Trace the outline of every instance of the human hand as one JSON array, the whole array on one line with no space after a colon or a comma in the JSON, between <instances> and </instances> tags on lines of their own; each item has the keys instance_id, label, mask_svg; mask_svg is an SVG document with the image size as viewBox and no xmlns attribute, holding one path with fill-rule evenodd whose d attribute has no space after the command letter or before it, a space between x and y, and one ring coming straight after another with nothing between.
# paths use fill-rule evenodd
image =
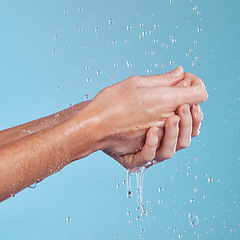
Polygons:
<instances>
[{"instance_id":1,"label":"human hand","mask_svg":"<svg viewBox=\"0 0 240 240\"><path fill-rule=\"evenodd\" d=\"M168 117L174 115L178 106L183 103L195 104L204 101L207 97L207 93L201 80L192 74L181 72L179 76L175 77L169 73L160 75L144 77L135 77L127 79L100 92L92 102L98 112L98 116L102 119L101 124L104 130L105 136L102 149L109 153L125 154L130 153L135 154L143 145L145 140L146 132L151 126L163 127ZM189 83L184 88L176 85L184 78L185 80L180 82Z\"/></svg>"},{"instance_id":2,"label":"human hand","mask_svg":"<svg viewBox=\"0 0 240 240\"><path fill-rule=\"evenodd\" d=\"M120 154L116 152L110 152L106 150L103 150L104 152L115 159L126 168L131 171L135 171L140 167L144 166L147 168L156 163L172 157L175 153L175 152L184 148L188 147L191 141L191 137L195 137L199 134L203 116L201 109L199 105L193 105L190 109L187 104L183 104L177 108L177 112L178 116L173 116L168 119L166 123L165 129L161 128L151 127L147 132L145 143L139 152L135 153L127 154ZM177 87L187 87L191 84L189 80L185 79L174 85Z\"/></svg>"},{"instance_id":3,"label":"human hand","mask_svg":"<svg viewBox=\"0 0 240 240\"><path fill-rule=\"evenodd\" d=\"M174 156L175 152L187 147L188 147L191 141L191 137L196 137L199 133L203 117L201 109L199 105L193 105L190 109L187 104L182 104L178 109L178 115L171 116L166 123L165 128L152 127L147 131L145 143L140 151L135 153L127 154L120 154L115 152L111 152L104 150L102 151L119 162L123 166L130 171L135 171L144 166L147 168L151 166L156 163L161 162Z\"/></svg>"}]
</instances>

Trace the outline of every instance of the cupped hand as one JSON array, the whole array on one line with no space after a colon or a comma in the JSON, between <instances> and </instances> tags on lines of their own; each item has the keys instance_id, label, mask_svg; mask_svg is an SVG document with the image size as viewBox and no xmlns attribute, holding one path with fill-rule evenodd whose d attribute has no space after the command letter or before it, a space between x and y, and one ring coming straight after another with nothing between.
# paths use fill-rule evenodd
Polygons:
<instances>
[{"instance_id":1,"label":"cupped hand","mask_svg":"<svg viewBox=\"0 0 240 240\"><path fill-rule=\"evenodd\" d=\"M159 127L164 127L166 121L170 116L174 115L179 105L186 103L190 105L197 104L206 100L207 94L203 82L195 75L188 73L183 74L182 68L177 68L178 74L172 72L165 74L143 77L135 76L118 83L101 91L91 102L88 107L88 111L92 111L100 123L99 132L95 133L101 135L101 149L104 149L108 152L114 152L119 154L136 153L143 145L145 140L146 132L149 128L154 126ZM176 85L184 79L185 82L189 82L189 86L183 88Z\"/></svg>"},{"instance_id":2,"label":"cupped hand","mask_svg":"<svg viewBox=\"0 0 240 240\"><path fill-rule=\"evenodd\" d=\"M174 156L175 152L187 147L188 147L191 141L191 137L195 137L199 134L203 116L201 109L199 105L193 105L190 109L187 104L182 104L178 109L178 115L170 116L166 123L165 128L152 127L147 131L145 143L141 149L141 150L135 153L126 154L122 154L114 152L110 152L106 150L102 150L104 152L119 162L123 166L130 171L135 171L144 166L147 168L151 166L156 163L161 162Z\"/></svg>"},{"instance_id":3,"label":"cupped hand","mask_svg":"<svg viewBox=\"0 0 240 240\"><path fill-rule=\"evenodd\" d=\"M175 151L185 148L189 145L191 141L191 137L196 136L199 132L202 120L202 112L199 104L193 105L190 109L188 104L183 104L177 108L177 112L178 116L173 116L168 119L166 123L165 130L162 126L161 128L151 127L148 131L146 135L146 131L135 131L131 136L130 140L130 142L128 138L128 147L130 151L127 153L120 151L113 151L110 149L104 149L103 151L115 159L120 163L126 168L133 170L145 165L148 162L147 166L149 166L155 162L159 162L172 157L175 153ZM192 80L190 78L194 76L193 74L186 73L183 80L175 84L174 86L179 88L184 87L188 87L192 84ZM135 141L136 142L131 141L131 140L142 139L141 136L143 135L147 137L144 145L139 142ZM140 148L139 149L139 145L144 147ZM133 137L134 134L135 139Z\"/></svg>"}]
</instances>

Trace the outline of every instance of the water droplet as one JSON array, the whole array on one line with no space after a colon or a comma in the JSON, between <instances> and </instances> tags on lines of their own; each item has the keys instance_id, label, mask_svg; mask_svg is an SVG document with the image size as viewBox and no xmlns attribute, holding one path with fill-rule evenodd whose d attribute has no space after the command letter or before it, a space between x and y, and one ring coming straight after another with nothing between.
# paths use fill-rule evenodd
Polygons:
<instances>
[{"instance_id":1,"label":"water droplet","mask_svg":"<svg viewBox=\"0 0 240 240\"><path fill-rule=\"evenodd\" d=\"M69 12L66 10L64 10L64 14L67 14Z\"/></svg>"},{"instance_id":2,"label":"water droplet","mask_svg":"<svg viewBox=\"0 0 240 240\"><path fill-rule=\"evenodd\" d=\"M125 179L123 182L123 185L126 185L127 181Z\"/></svg>"},{"instance_id":3,"label":"water droplet","mask_svg":"<svg viewBox=\"0 0 240 240\"><path fill-rule=\"evenodd\" d=\"M159 24L154 24L154 28L156 29L159 28Z\"/></svg>"},{"instance_id":4,"label":"water droplet","mask_svg":"<svg viewBox=\"0 0 240 240\"><path fill-rule=\"evenodd\" d=\"M132 198L132 192L130 191L128 191L127 196L128 198Z\"/></svg>"},{"instance_id":5,"label":"water droplet","mask_svg":"<svg viewBox=\"0 0 240 240\"><path fill-rule=\"evenodd\" d=\"M195 179L198 179L198 175L195 175Z\"/></svg>"},{"instance_id":6,"label":"water droplet","mask_svg":"<svg viewBox=\"0 0 240 240\"><path fill-rule=\"evenodd\" d=\"M140 28L144 27L144 25L145 24L141 23L139 25Z\"/></svg>"},{"instance_id":7,"label":"water droplet","mask_svg":"<svg viewBox=\"0 0 240 240\"><path fill-rule=\"evenodd\" d=\"M80 12L82 11L82 7L79 6L78 9L79 13Z\"/></svg>"},{"instance_id":8,"label":"water droplet","mask_svg":"<svg viewBox=\"0 0 240 240\"><path fill-rule=\"evenodd\" d=\"M33 184L28 187L31 188L33 188L31 189L36 188L37 184L37 182Z\"/></svg>"},{"instance_id":9,"label":"water droplet","mask_svg":"<svg viewBox=\"0 0 240 240\"><path fill-rule=\"evenodd\" d=\"M109 19L109 24L113 24L113 19Z\"/></svg>"},{"instance_id":10,"label":"water droplet","mask_svg":"<svg viewBox=\"0 0 240 240\"><path fill-rule=\"evenodd\" d=\"M162 204L162 200L158 200L158 204Z\"/></svg>"},{"instance_id":11,"label":"water droplet","mask_svg":"<svg viewBox=\"0 0 240 240\"><path fill-rule=\"evenodd\" d=\"M87 78L87 82L91 82L91 78Z\"/></svg>"},{"instance_id":12,"label":"water droplet","mask_svg":"<svg viewBox=\"0 0 240 240\"><path fill-rule=\"evenodd\" d=\"M192 227L194 227L198 225L199 224L199 220L198 215L194 213L190 213L189 216L189 222Z\"/></svg>"},{"instance_id":13,"label":"water droplet","mask_svg":"<svg viewBox=\"0 0 240 240\"><path fill-rule=\"evenodd\" d=\"M62 30L61 26L59 29L59 32L63 31Z\"/></svg>"},{"instance_id":14,"label":"water droplet","mask_svg":"<svg viewBox=\"0 0 240 240\"><path fill-rule=\"evenodd\" d=\"M191 174L191 172L187 172L187 176L190 176Z\"/></svg>"},{"instance_id":15,"label":"water droplet","mask_svg":"<svg viewBox=\"0 0 240 240\"><path fill-rule=\"evenodd\" d=\"M95 28L95 32L98 33L99 32L99 28Z\"/></svg>"},{"instance_id":16,"label":"water droplet","mask_svg":"<svg viewBox=\"0 0 240 240\"><path fill-rule=\"evenodd\" d=\"M151 69L147 69L147 73L149 74L153 71Z\"/></svg>"},{"instance_id":17,"label":"water droplet","mask_svg":"<svg viewBox=\"0 0 240 240\"><path fill-rule=\"evenodd\" d=\"M196 11L198 8L198 6L194 6L193 9L193 11Z\"/></svg>"},{"instance_id":18,"label":"water droplet","mask_svg":"<svg viewBox=\"0 0 240 240\"><path fill-rule=\"evenodd\" d=\"M169 63L171 64L169 65L171 65L175 64L174 63L173 59L172 61L171 59Z\"/></svg>"},{"instance_id":19,"label":"water droplet","mask_svg":"<svg viewBox=\"0 0 240 240\"><path fill-rule=\"evenodd\" d=\"M183 237L183 236L184 235L180 234L178 235L179 239Z\"/></svg>"},{"instance_id":20,"label":"water droplet","mask_svg":"<svg viewBox=\"0 0 240 240\"><path fill-rule=\"evenodd\" d=\"M207 197L207 195L203 195L203 199L206 199Z\"/></svg>"},{"instance_id":21,"label":"water droplet","mask_svg":"<svg viewBox=\"0 0 240 240\"><path fill-rule=\"evenodd\" d=\"M142 218L139 216L135 219L138 221Z\"/></svg>"},{"instance_id":22,"label":"water droplet","mask_svg":"<svg viewBox=\"0 0 240 240\"><path fill-rule=\"evenodd\" d=\"M162 64L162 68L166 67L165 66L165 64Z\"/></svg>"},{"instance_id":23,"label":"water droplet","mask_svg":"<svg viewBox=\"0 0 240 240\"><path fill-rule=\"evenodd\" d=\"M147 204L151 203L151 200L147 200Z\"/></svg>"},{"instance_id":24,"label":"water droplet","mask_svg":"<svg viewBox=\"0 0 240 240\"><path fill-rule=\"evenodd\" d=\"M91 68L88 66L86 66L86 70L89 70Z\"/></svg>"},{"instance_id":25,"label":"water droplet","mask_svg":"<svg viewBox=\"0 0 240 240\"><path fill-rule=\"evenodd\" d=\"M130 216L133 214L131 212L127 212L127 215Z\"/></svg>"},{"instance_id":26,"label":"water droplet","mask_svg":"<svg viewBox=\"0 0 240 240\"><path fill-rule=\"evenodd\" d=\"M55 39L58 39L60 37L57 35L55 35Z\"/></svg>"},{"instance_id":27,"label":"water droplet","mask_svg":"<svg viewBox=\"0 0 240 240\"><path fill-rule=\"evenodd\" d=\"M194 188L194 192L196 193L197 192L197 188Z\"/></svg>"},{"instance_id":28,"label":"water droplet","mask_svg":"<svg viewBox=\"0 0 240 240\"><path fill-rule=\"evenodd\" d=\"M70 41L70 39L68 37L67 40L68 44Z\"/></svg>"},{"instance_id":29,"label":"water droplet","mask_svg":"<svg viewBox=\"0 0 240 240\"><path fill-rule=\"evenodd\" d=\"M158 68L159 68L159 64L155 64L155 67Z\"/></svg>"},{"instance_id":30,"label":"water droplet","mask_svg":"<svg viewBox=\"0 0 240 240\"><path fill-rule=\"evenodd\" d=\"M91 61L96 62L96 58L92 58L94 59Z\"/></svg>"},{"instance_id":31,"label":"water droplet","mask_svg":"<svg viewBox=\"0 0 240 240\"><path fill-rule=\"evenodd\" d=\"M144 231L145 233L145 229L141 229L142 234Z\"/></svg>"},{"instance_id":32,"label":"water droplet","mask_svg":"<svg viewBox=\"0 0 240 240\"><path fill-rule=\"evenodd\" d=\"M118 239L119 237L117 233L115 236L115 239Z\"/></svg>"},{"instance_id":33,"label":"water droplet","mask_svg":"<svg viewBox=\"0 0 240 240\"><path fill-rule=\"evenodd\" d=\"M129 25L127 27L128 32L129 31L133 28Z\"/></svg>"},{"instance_id":34,"label":"water droplet","mask_svg":"<svg viewBox=\"0 0 240 240\"><path fill-rule=\"evenodd\" d=\"M153 41L154 43L158 43L158 39L154 39Z\"/></svg>"},{"instance_id":35,"label":"water droplet","mask_svg":"<svg viewBox=\"0 0 240 240\"><path fill-rule=\"evenodd\" d=\"M71 221L71 217L67 217L66 220L66 222L70 222Z\"/></svg>"},{"instance_id":36,"label":"water droplet","mask_svg":"<svg viewBox=\"0 0 240 240\"><path fill-rule=\"evenodd\" d=\"M86 48L83 44L82 49L83 50L87 49Z\"/></svg>"},{"instance_id":37,"label":"water droplet","mask_svg":"<svg viewBox=\"0 0 240 240\"><path fill-rule=\"evenodd\" d=\"M197 30L199 33L202 32L202 28L198 27Z\"/></svg>"},{"instance_id":38,"label":"water droplet","mask_svg":"<svg viewBox=\"0 0 240 240\"><path fill-rule=\"evenodd\" d=\"M194 203L195 200L194 199L190 199L190 203Z\"/></svg>"},{"instance_id":39,"label":"water droplet","mask_svg":"<svg viewBox=\"0 0 240 240\"><path fill-rule=\"evenodd\" d=\"M132 63L129 61L126 62L128 68L132 66Z\"/></svg>"},{"instance_id":40,"label":"water droplet","mask_svg":"<svg viewBox=\"0 0 240 240\"><path fill-rule=\"evenodd\" d=\"M162 192L163 192L163 188L161 186L159 189L159 193Z\"/></svg>"},{"instance_id":41,"label":"water droplet","mask_svg":"<svg viewBox=\"0 0 240 240\"><path fill-rule=\"evenodd\" d=\"M132 221L130 218L129 223L129 224L133 222Z\"/></svg>"},{"instance_id":42,"label":"water droplet","mask_svg":"<svg viewBox=\"0 0 240 240\"><path fill-rule=\"evenodd\" d=\"M97 75L101 75L101 71L97 71Z\"/></svg>"},{"instance_id":43,"label":"water droplet","mask_svg":"<svg viewBox=\"0 0 240 240\"><path fill-rule=\"evenodd\" d=\"M210 176L208 179L209 184L210 183L214 181L213 180Z\"/></svg>"},{"instance_id":44,"label":"water droplet","mask_svg":"<svg viewBox=\"0 0 240 240\"><path fill-rule=\"evenodd\" d=\"M170 5L174 3L174 0L170 0Z\"/></svg>"},{"instance_id":45,"label":"water droplet","mask_svg":"<svg viewBox=\"0 0 240 240\"><path fill-rule=\"evenodd\" d=\"M118 189L122 187L121 186L120 184L117 184L117 187Z\"/></svg>"},{"instance_id":46,"label":"water droplet","mask_svg":"<svg viewBox=\"0 0 240 240\"><path fill-rule=\"evenodd\" d=\"M113 45L117 45L117 41L115 39L112 43Z\"/></svg>"},{"instance_id":47,"label":"water droplet","mask_svg":"<svg viewBox=\"0 0 240 240\"><path fill-rule=\"evenodd\" d=\"M86 94L84 97L86 101L89 97L87 94Z\"/></svg>"},{"instance_id":48,"label":"water droplet","mask_svg":"<svg viewBox=\"0 0 240 240\"><path fill-rule=\"evenodd\" d=\"M56 51L55 47L52 51L55 53Z\"/></svg>"},{"instance_id":49,"label":"water droplet","mask_svg":"<svg viewBox=\"0 0 240 240\"><path fill-rule=\"evenodd\" d=\"M174 178L174 174L171 174L171 178Z\"/></svg>"},{"instance_id":50,"label":"water droplet","mask_svg":"<svg viewBox=\"0 0 240 240\"><path fill-rule=\"evenodd\" d=\"M115 65L114 63L114 67L117 68L118 66L117 62Z\"/></svg>"}]
</instances>

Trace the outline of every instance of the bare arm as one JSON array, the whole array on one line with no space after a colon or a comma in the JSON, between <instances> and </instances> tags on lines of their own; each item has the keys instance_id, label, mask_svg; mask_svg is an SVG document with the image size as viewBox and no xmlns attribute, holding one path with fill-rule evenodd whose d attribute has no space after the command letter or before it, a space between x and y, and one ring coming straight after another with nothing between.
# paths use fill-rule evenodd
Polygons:
<instances>
[{"instance_id":1,"label":"bare arm","mask_svg":"<svg viewBox=\"0 0 240 240\"><path fill-rule=\"evenodd\" d=\"M0 132L0 146L10 142L15 141L21 138L29 135L44 129L47 128L51 127L60 123L76 114L76 113L80 111L88 105L90 101L85 101L68 108L62 111L56 113L36 120L14 127L1 131Z\"/></svg>"},{"instance_id":2,"label":"bare arm","mask_svg":"<svg viewBox=\"0 0 240 240\"><path fill-rule=\"evenodd\" d=\"M5 199L34 183L43 179L57 171L73 161L84 157L95 151L106 148L108 152L129 153L138 151L140 146L142 146L148 129L153 126L163 127L165 122L168 117L173 115L179 105L186 103L190 105L196 104L205 101L207 97L206 91L200 79L193 75L189 74L184 74L191 82L191 87L183 88L171 87L184 78L182 70L178 75L168 74L146 77L133 77L103 90L84 108L80 111L56 125L42 129L32 134L10 141L0 146L0 201ZM132 161L128 168L135 168L136 162Z\"/></svg>"}]
</instances>

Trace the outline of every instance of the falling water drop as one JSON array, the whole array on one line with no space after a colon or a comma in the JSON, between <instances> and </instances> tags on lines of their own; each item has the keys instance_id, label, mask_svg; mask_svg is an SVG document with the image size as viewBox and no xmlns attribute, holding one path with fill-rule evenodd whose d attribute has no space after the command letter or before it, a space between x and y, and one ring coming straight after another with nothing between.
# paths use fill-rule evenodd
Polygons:
<instances>
[{"instance_id":1,"label":"falling water drop","mask_svg":"<svg viewBox=\"0 0 240 240\"><path fill-rule=\"evenodd\" d=\"M193 212L189 214L189 222L192 227L194 227L198 225L199 224L199 220L198 215Z\"/></svg>"},{"instance_id":2,"label":"falling water drop","mask_svg":"<svg viewBox=\"0 0 240 240\"><path fill-rule=\"evenodd\" d=\"M133 28L129 25L127 27L128 32L129 31Z\"/></svg>"},{"instance_id":3,"label":"falling water drop","mask_svg":"<svg viewBox=\"0 0 240 240\"><path fill-rule=\"evenodd\" d=\"M128 171L127 172L127 197L130 198L132 197L131 184L131 179L132 173Z\"/></svg>"}]
</instances>

